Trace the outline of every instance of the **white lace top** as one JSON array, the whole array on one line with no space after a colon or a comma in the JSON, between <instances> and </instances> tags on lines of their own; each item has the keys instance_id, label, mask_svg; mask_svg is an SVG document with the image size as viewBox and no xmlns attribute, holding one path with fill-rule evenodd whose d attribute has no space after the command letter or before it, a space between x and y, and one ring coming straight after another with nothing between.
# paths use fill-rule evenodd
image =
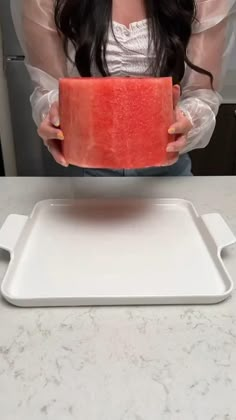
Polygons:
<instances>
[{"instance_id":1,"label":"white lace top","mask_svg":"<svg viewBox=\"0 0 236 420\"><path fill-rule=\"evenodd\" d=\"M215 122L221 100L219 93L223 82L226 68L235 38L236 0L197 0L197 15L198 19L193 26L193 34L188 49L188 56L193 63L211 72L214 77L215 92L211 88L209 78L194 71L187 66L184 78L182 82L182 95L179 106L187 115L193 124L193 128L189 134L187 147L184 152L197 148L205 147L209 142L215 127ZM31 97L34 120L38 126L49 110L51 103L58 99L58 81L60 77L66 77L79 76L77 70L65 56L61 40L56 30L54 20L53 0L11 0L11 5L13 18L19 39L25 52L27 68L35 85L35 89ZM150 65L151 55L155 53L154 49L148 53L148 19L130 24L129 28L117 22L113 22L114 37L110 28L107 49L107 59L109 71L112 76L145 76ZM74 55L74 48L70 45L70 53L72 60ZM92 74L99 75L95 67Z\"/></svg>"}]
</instances>

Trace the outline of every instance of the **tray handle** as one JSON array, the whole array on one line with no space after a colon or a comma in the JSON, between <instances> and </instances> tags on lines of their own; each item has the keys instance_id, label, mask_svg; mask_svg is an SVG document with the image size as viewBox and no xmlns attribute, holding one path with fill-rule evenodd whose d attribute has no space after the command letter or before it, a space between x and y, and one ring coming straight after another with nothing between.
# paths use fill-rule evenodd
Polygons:
<instances>
[{"instance_id":1,"label":"tray handle","mask_svg":"<svg viewBox=\"0 0 236 420\"><path fill-rule=\"evenodd\" d=\"M236 242L236 238L235 236L221 215L216 213L212 213L214 214L208 214L201 217L212 238L214 241L218 250L220 252L225 248L235 243Z\"/></svg>"},{"instance_id":2,"label":"tray handle","mask_svg":"<svg viewBox=\"0 0 236 420\"><path fill-rule=\"evenodd\" d=\"M28 219L28 217L27 216L19 215L14 215L14 214L8 216L0 230L0 248L1 248L11 253L12 253L21 234Z\"/></svg>"}]
</instances>

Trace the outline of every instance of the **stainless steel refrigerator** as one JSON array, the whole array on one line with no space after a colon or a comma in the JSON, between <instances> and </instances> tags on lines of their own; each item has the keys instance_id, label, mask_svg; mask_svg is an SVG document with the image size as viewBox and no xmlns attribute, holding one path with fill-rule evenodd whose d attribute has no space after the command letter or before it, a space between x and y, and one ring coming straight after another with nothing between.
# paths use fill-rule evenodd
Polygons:
<instances>
[{"instance_id":1,"label":"stainless steel refrigerator","mask_svg":"<svg viewBox=\"0 0 236 420\"><path fill-rule=\"evenodd\" d=\"M10 0L1 0L0 25L1 23L4 61L4 70L6 77L7 83L14 143L16 156L17 174L20 176L70 176L82 175L79 168L64 168L55 163L45 147L42 145L42 140L38 137L36 127L32 119L32 113L29 99L33 89L30 78L24 64L24 57L15 32L12 20L10 6Z\"/></svg>"}]
</instances>

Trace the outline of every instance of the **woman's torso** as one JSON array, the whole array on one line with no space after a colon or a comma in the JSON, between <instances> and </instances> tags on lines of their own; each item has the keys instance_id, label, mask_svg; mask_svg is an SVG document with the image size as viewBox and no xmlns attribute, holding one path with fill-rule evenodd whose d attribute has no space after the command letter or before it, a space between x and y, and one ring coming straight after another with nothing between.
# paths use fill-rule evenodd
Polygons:
<instances>
[{"instance_id":1,"label":"woman's torso","mask_svg":"<svg viewBox=\"0 0 236 420\"><path fill-rule=\"evenodd\" d=\"M149 45L148 20L146 17L144 3L142 0L118 0L114 0L113 5L112 22L109 29L107 47L107 52L106 56L109 72L111 76L136 76L151 75L151 64L153 59L154 51ZM69 75L78 76L78 70L70 63L68 63L69 69ZM99 73L94 64L92 71L94 76L99 75ZM73 63L74 50L72 45L70 48L70 54Z\"/></svg>"}]
</instances>

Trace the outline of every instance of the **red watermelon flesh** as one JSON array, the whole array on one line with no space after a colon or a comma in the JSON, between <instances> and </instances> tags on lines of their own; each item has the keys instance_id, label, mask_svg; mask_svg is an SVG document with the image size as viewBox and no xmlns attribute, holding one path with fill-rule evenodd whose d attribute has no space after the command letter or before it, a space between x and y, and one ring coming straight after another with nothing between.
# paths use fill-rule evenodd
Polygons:
<instances>
[{"instance_id":1,"label":"red watermelon flesh","mask_svg":"<svg viewBox=\"0 0 236 420\"><path fill-rule=\"evenodd\" d=\"M167 144L175 139L168 134L168 129L174 121L172 78L67 78L60 80L60 113L61 127L64 134L63 151L65 158L68 163L76 166L92 168L131 169L165 165L168 161L176 159L176 154L166 152Z\"/></svg>"}]
</instances>

